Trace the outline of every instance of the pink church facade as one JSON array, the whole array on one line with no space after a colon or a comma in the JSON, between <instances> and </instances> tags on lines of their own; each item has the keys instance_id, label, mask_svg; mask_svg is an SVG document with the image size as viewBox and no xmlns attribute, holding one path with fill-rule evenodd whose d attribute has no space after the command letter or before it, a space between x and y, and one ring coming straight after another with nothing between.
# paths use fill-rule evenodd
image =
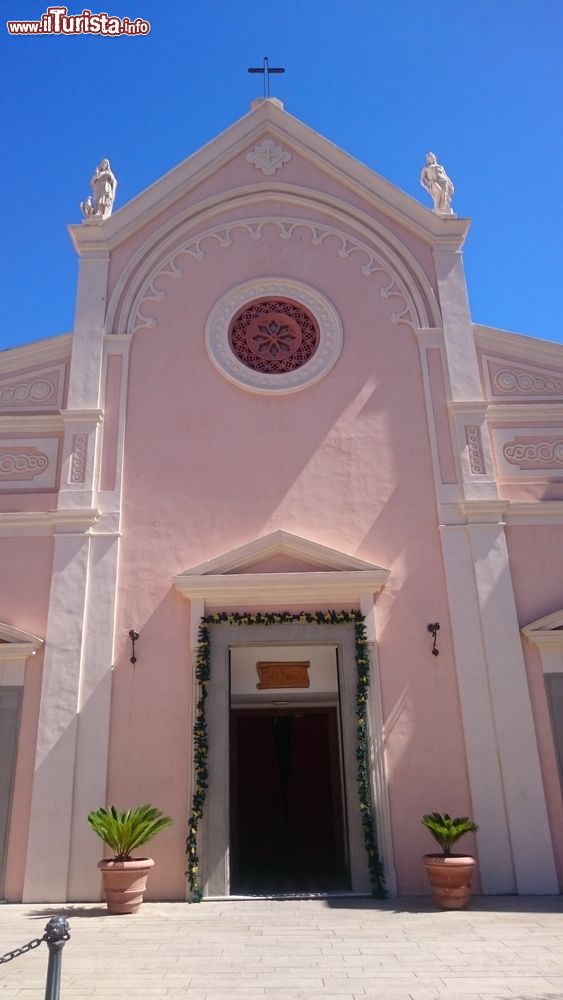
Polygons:
<instances>
[{"instance_id":1,"label":"pink church facade","mask_svg":"<svg viewBox=\"0 0 563 1000\"><path fill-rule=\"evenodd\" d=\"M86 824L87 811L107 802L122 808L153 802L175 821L150 847L156 861L149 898L187 899L185 841L194 785L193 747L198 631L203 615L362 612L369 646L369 790L387 888L393 896L428 892L419 857L432 847L419 817L434 809L474 818L480 831L466 843L477 858L482 893L558 893L563 883L563 603L560 554L563 543L563 347L472 324L460 253L469 221L429 211L266 99L233 126L113 215L69 227L80 261L74 333L5 352L0 358L0 546L2 551L0 665L4 774L0 774L1 896L11 901L99 900L99 843ZM370 891L355 765L356 684L352 624L318 622L210 625L209 788L198 835L201 885L207 897L279 891ZM306 864L315 843L325 867ZM428 623L440 622L435 657ZM138 633L133 664L130 629ZM278 865L268 870L268 844Z\"/></svg>"}]
</instances>

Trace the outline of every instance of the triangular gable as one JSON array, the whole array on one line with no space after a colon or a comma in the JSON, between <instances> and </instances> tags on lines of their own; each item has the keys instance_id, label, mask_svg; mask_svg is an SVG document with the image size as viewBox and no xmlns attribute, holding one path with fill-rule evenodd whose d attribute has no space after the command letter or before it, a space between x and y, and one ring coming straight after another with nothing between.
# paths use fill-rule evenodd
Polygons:
<instances>
[{"instance_id":1,"label":"triangular gable","mask_svg":"<svg viewBox=\"0 0 563 1000\"><path fill-rule=\"evenodd\" d=\"M563 646L563 610L559 610L529 624L521 629L522 634L532 643L536 645L548 645Z\"/></svg>"},{"instance_id":2,"label":"triangular gable","mask_svg":"<svg viewBox=\"0 0 563 1000\"><path fill-rule=\"evenodd\" d=\"M463 243L470 222L453 216L440 216L355 159L306 125L283 110L279 102L271 98L253 102L253 109L205 146L197 151L105 220L91 219L79 225L69 225L69 231L78 252L101 247L113 249L172 206L213 172L217 171L236 155L251 153L257 143L268 140L302 156L373 204L378 209L429 242L446 233L451 240ZM276 178L261 177L267 187Z\"/></svg>"},{"instance_id":3,"label":"triangular gable","mask_svg":"<svg viewBox=\"0 0 563 1000\"><path fill-rule=\"evenodd\" d=\"M189 569L174 578L174 585L186 598L207 600L216 605L242 606L240 602L274 603L282 601L338 600L342 601L359 600L362 594L374 593L384 586L389 576L388 570L358 558L285 531L278 530ZM281 556L294 560L294 570L270 571L271 560ZM314 566L314 569L298 570L298 565Z\"/></svg>"},{"instance_id":4,"label":"triangular gable","mask_svg":"<svg viewBox=\"0 0 563 1000\"><path fill-rule=\"evenodd\" d=\"M306 564L312 564L319 568L328 569L335 571L352 570L381 570L378 566L300 536L281 530L277 530L189 569L184 572L189 575L218 574L241 572L246 567L257 564L278 555L289 556Z\"/></svg>"},{"instance_id":5,"label":"triangular gable","mask_svg":"<svg viewBox=\"0 0 563 1000\"><path fill-rule=\"evenodd\" d=\"M0 660L22 660L35 655L40 650L44 643L42 639L32 634L0 622Z\"/></svg>"}]
</instances>

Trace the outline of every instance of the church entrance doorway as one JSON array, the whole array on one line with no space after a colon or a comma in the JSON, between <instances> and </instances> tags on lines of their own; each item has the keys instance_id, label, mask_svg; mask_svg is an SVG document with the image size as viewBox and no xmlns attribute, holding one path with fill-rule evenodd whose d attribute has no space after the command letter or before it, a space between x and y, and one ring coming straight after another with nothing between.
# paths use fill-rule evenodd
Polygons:
<instances>
[{"instance_id":1,"label":"church entrance doorway","mask_svg":"<svg viewBox=\"0 0 563 1000\"><path fill-rule=\"evenodd\" d=\"M344 892L369 893L372 889L364 835L362 806L358 792L358 743L356 642L353 624L302 621L245 625L235 621L212 624L209 630L210 677L207 684L206 715L208 731L208 788L201 828L200 855L201 885L205 898Z\"/></svg>"},{"instance_id":2,"label":"church entrance doorway","mask_svg":"<svg viewBox=\"0 0 563 1000\"><path fill-rule=\"evenodd\" d=\"M231 892L236 895L261 895L344 891L350 888L346 862L338 718L336 707L296 708L269 710L233 710L231 717Z\"/></svg>"},{"instance_id":3,"label":"church entrance doorway","mask_svg":"<svg viewBox=\"0 0 563 1000\"><path fill-rule=\"evenodd\" d=\"M230 718L230 892L234 895L262 895L345 891L350 888L347 858L337 654L336 645L294 646L271 645L230 648L231 707Z\"/></svg>"}]
</instances>

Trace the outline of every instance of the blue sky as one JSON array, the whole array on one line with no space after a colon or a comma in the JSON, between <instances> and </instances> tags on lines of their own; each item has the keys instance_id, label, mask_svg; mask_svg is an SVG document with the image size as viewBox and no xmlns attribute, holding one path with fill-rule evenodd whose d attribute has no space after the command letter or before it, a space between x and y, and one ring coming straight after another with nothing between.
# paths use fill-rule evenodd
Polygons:
<instances>
[{"instance_id":1,"label":"blue sky","mask_svg":"<svg viewBox=\"0 0 563 1000\"><path fill-rule=\"evenodd\" d=\"M240 0L236 3L125 0L69 4L69 14L89 9L150 21L151 33L143 37L9 37L4 21L14 18L39 18L48 6L19 0L2 0L0 56L4 70L1 103L4 138L2 216L5 286L0 324L0 348L72 330L77 263L65 226L80 221L79 202L90 192L89 177L101 157L108 156L118 179L117 208L248 111L251 97L261 95L261 79L245 72L268 54L271 64L286 66L286 74L272 79L272 93L284 100L287 110L424 204L432 205L418 182L426 151L433 149L456 185L455 211L473 219L464 257L474 321L563 342L560 302L563 234L563 59L563 3L559 0L396 0L392 3L375 0Z\"/></svg>"}]
</instances>

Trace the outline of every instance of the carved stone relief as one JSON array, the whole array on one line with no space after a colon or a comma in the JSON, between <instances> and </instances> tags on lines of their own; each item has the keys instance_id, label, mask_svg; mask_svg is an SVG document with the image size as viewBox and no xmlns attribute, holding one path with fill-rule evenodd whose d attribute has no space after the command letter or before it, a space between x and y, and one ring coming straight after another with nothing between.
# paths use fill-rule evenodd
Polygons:
<instances>
[{"instance_id":1,"label":"carved stone relief","mask_svg":"<svg viewBox=\"0 0 563 1000\"><path fill-rule=\"evenodd\" d=\"M184 256L195 261L202 261L206 256L206 241L215 241L222 248L232 248L234 232L239 232L254 242L262 240L266 227L275 230L280 240L289 241L294 238L301 239L307 235L313 248L327 243L342 259L357 257L361 272L366 277L377 275L384 279L379 289L379 294L383 299L396 298L398 307L391 313L391 320L395 323L404 322L416 328L429 324L428 318L418 316L416 307L402 279L385 259L365 243L331 226L304 220L274 217L254 220L242 220L214 229L210 229L188 240L169 254L142 290L133 316L132 333L145 329L153 329L156 325L155 320L142 311L145 304L153 302L160 303L166 299L166 290L157 286L158 278L178 280L184 273L179 260Z\"/></svg>"},{"instance_id":2,"label":"carved stone relief","mask_svg":"<svg viewBox=\"0 0 563 1000\"><path fill-rule=\"evenodd\" d=\"M245 159L266 176L271 176L275 174L277 170L281 170L284 164L292 159L291 154L281 146L277 144L271 139L264 139L261 143L256 145L253 150L247 153Z\"/></svg>"},{"instance_id":3,"label":"carved stone relief","mask_svg":"<svg viewBox=\"0 0 563 1000\"><path fill-rule=\"evenodd\" d=\"M481 475L486 473L485 461L484 460L480 427L475 425L465 427L468 449L470 468L471 473L477 475Z\"/></svg>"},{"instance_id":4,"label":"carved stone relief","mask_svg":"<svg viewBox=\"0 0 563 1000\"><path fill-rule=\"evenodd\" d=\"M65 368L64 363L24 373L16 373L0 378L0 412L31 410L54 410L62 407L63 401L64 372Z\"/></svg>"},{"instance_id":5,"label":"carved stone relief","mask_svg":"<svg viewBox=\"0 0 563 1000\"><path fill-rule=\"evenodd\" d=\"M510 480L519 479L537 482L561 481L563 477L563 428L555 427L543 428L531 425L515 427L501 426L492 424L490 430L499 479Z\"/></svg>"},{"instance_id":6,"label":"carved stone relief","mask_svg":"<svg viewBox=\"0 0 563 1000\"><path fill-rule=\"evenodd\" d=\"M520 366L491 358L486 358L486 370L488 377L490 398L522 400L543 400L547 398L558 399L563 398L563 373L551 372L530 366Z\"/></svg>"},{"instance_id":7,"label":"carved stone relief","mask_svg":"<svg viewBox=\"0 0 563 1000\"><path fill-rule=\"evenodd\" d=\"M84 483L85 479L88 439L85 433L74 434L72 441L72 453L69 480L70 483Z\"/></svg>"},{"instance_id":8,"label":"carved stone relief","mask_svg":"<svg viewBox=\"0 0 563 1000\"><path fill-rule=\"evenodd\" d=\"M515 436L513 441L506 443L503 448L503 454L506 461L512 465L516 465L522 470L563 468L563 435L551 437L546 435L542 437Z\"/></svg>"},{"instance_id":9,"label":"carved stone relief","mask_svg":"<svg viewBox=\"0 0 563 1000\"><path fill-rule=\"evenodd\" d=\"M0 490L5 490L25 492L31 489L51 489L55 484L59 438L43 438L29 439L15 438L0 440Z\"/></svg>"}]
</instances>

